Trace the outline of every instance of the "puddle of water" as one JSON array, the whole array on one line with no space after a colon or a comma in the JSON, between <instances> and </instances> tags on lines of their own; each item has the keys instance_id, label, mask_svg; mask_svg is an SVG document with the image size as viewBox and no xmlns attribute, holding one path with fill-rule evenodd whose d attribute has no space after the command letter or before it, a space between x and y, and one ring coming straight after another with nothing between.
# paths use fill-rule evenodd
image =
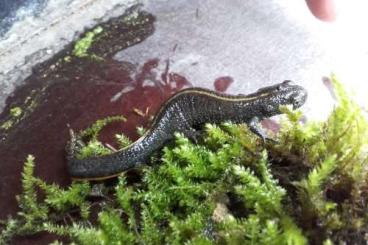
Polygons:
<instances>
[{"instance_id":1,"label":"puddle of water","mask_svg":"<svg viewBox=\"0 0 368 245\"><path fill-rule=\"evenodd\" d=\"M234 81L232 77L226 76L222 76L224 77L220 77L216 79L215 78L214 85L216 91L222 92L226 91L233 82Z\"/></svg>"}]
</instances>

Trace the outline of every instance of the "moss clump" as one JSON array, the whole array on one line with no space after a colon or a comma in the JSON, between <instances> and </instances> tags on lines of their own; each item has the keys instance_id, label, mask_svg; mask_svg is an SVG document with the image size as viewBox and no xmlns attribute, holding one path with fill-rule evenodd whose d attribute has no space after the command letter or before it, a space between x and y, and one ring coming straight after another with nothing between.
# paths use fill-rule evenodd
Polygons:
<instances>
[{"instance_id":1,"label":"moss clump","mask_svg":"<svg viewBox=\"0 0 368 245\"><path fill-rule=\"evenodd\" d=\"M29 155L25 163L22 175L22 193L16 197L18 201L20 210L15 218L10 217L7 221L3 223L2 231L0 235L0 244L7 244L14 235L24 235L33 234L44 230L48 222L52 222L56 224L62 220L72 219L71 213L78 212L81 220L89 218L89 205L86 199L87 196L90 192L90 187L88 183L74 183L66 190L62 189L56 185L52 184L51 185L34 176L34 157ZM42 201L40 199L41 191L45 196Z\"/></svg>"},{"instance_id":2,"label":"moss clump","mask_svg":"<svg viewBox=\"0 0 368 245\"><path fill-rule=\"evenodd\" d=\"M122 116L112 116L99 120L98 120L91 126L82 132L78 135L75 135L71 129L71 136L72 138L68 146L69 150L68 154L72 155L76 155L77 158L82 159L88 157L105 155L111 153L112 151L111 149L103 145L98 139L98 135L101 130L107 125L114 122L125 121L126 119ZM117 134L118 143L122 144L123 140L123 136ZM88 139L88 143L85 145L83 141L84 139Z\"/></svg>"},{"instance_id":3,"label":"moss clump","mask_svg":"<svg viewBox=\"0 0 368 245\"><path fill-rule=\"evenodd\" d=\"M332 244L343 241L349 244L366 243L368 223L367 216L367 145L368 123L358 105L349 99L339 83L334 81L337 97L337 105L326 122L314 122L300 123L301 113L282 108L287 116L280 131L275 137L279 144L265 144L250 132L246 126L227 123L220 125L206 125L203 137L199 144L195 144L180 134L176 134L175 141L165 147L160 154L152 157L151 164L139 170L122 175L114 185L105 185L99 195L99 201L90 201L97 186L90 183L75 183L65 191L54 185L49 185L33 176L34 159L30 156L26 162L22 179L23 192L19 197L20 211L16 217L4 223L0 241L6 242L15 234L27 234L44 231L59 235L79 244L288 244ZM79 135L88 136L96 143L98 133L105 124L113 120L100 121ZM94 146L94 151L84 155L94 155L107 147L100 143ZM120 134L117 139L122 148L130 141ZM97 220L90 218L90 206L99 205L95 212ZM39 190L43 191L44 197L40 199Z\"/></svg>"},{"instance_id":4,"label":"moss clump","mask_svg":"<svg viewBox=\"0 0 368 245\"><path fill-rule=\"evenodd\" d=\"M300 209L299 218L303 227L308 230L310 236L312 237L318 234L318 240L322 237L326 238L330 233L332 241L346 240L352 242L364 243L367 238L368 218L366 213L367 207L368 167L368 124L366 116L359 105L350 99L339 82L333 76L337 104L326 122L309 122L303 125L299 123L302 114L285 109L288 119L283 126L279 136L280 144L271 147L273 152L280 157L285 154L293 157L296 164L308 170L306 177L301 170L298 178L291 183L297 188Z\"/></svg>"}]
</instances>

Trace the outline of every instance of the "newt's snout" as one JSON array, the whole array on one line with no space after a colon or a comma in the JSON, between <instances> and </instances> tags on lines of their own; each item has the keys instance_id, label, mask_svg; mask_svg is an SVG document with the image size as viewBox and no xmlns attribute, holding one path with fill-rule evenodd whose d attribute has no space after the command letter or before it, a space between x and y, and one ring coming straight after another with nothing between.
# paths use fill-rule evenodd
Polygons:
<instances>
[{"instance_id":1,"label":"newt's snout","mask_svg":"<svg viewBox=\"0 0 368 245\"><path fill-rule=\"evenodd\" d=\"M307 96L307 90L302 87L298 85L292 85L293 89L292 88L292 92L290 96L290 104L294 105L293 106L293 109L296 109L300 107L306 102Z\"/></svg>"}]
</instances>

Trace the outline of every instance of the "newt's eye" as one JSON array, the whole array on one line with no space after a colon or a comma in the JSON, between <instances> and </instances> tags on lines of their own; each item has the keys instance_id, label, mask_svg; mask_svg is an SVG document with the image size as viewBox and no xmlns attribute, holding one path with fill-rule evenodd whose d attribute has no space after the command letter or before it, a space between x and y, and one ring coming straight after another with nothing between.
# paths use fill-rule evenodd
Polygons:
<instances>
[{"instance_id":1,"label":"newt's eye","mask_svg":"<svg viewBox=\"0 0 368 245\"><path fill-rule=\"evenodd\" d=\"M280 84L279 85L277 88L277 91L282 91L287 89L291 86L295 85L295 83L290 80L286 80L284 81Z\"/></svg>"}]
</instances>

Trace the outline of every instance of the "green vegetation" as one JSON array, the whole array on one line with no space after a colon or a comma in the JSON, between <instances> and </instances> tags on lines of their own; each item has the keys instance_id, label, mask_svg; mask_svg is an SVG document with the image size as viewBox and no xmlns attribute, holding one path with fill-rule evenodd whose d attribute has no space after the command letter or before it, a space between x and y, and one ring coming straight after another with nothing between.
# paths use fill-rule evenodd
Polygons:
<instances>
[{"instance_id":1,"label":"green vegetation","mask_svg":"<svg viewBox=\"0 0 368 245\"><path fill-rule=\"evenodd\" d=\"M21 116L22 112L22 109L19 107L14 107L10 110L10 114L14 117L18 117Z\"/></svg>"},{"instance_id":2,"label":"green vegetation","mask_svg":"<svg viewBox=\"0 0 368 245\"><path fill-rule=\"evenodd\" d=\"M112 153L112 149L105 146L98 140L98 135L101 130L107 125L114 122L125 121L127 120L122 116L112 116L99 120L98 120L92 125L76 136L72 130L72 138L69 143L69 148L71 148L69 154L73 155L75 154L77 158L81 159L93 156L99 156L108 154ZM119 145L121 145L128 140L127 137L120 135L116 135L117 140ZM85 145L83 140L87 140L89 142Z\"/></svg>"},{"instance_id":3,"label":"green vegetation","mask_svg":"<svg viewBox=\"0 0 368 245\"><path fill-rule=\"evenodd\" d=\"M302 112L282 108L286 115L280 130L274 137L279 142L265 144L248 130L247 126L228 123L220 125L206 125L204 135L197 145L180 134L175 134L175 141L169 144L159 153L152 157L151 164L120 176L115 184L96 184L84 182L75 182L66 190L52 184L48 184L33 175L34 158L29 155L24 167L22 181L23 191L18 198L20 210L17 216L3 222L0 243L8 243L13 235L25 235L45 231L64 237L77 244L294 244L336 244L340 242L359 244L366 243L368 227L367 205L368 201L368 155L368 123L360 107L349 98L339 83L334 80L337 104L326 122L313 122L301 123ZM124 118L112 117L96 122L92 127L78 134L81 138L87 138L92 142L78 150L82 157L112 152L97 140L98 133L107 123ZM117 134L116 138L121 149L131 142L126 136ZM52 244L62 244L57 240Z\"/></svg>"},{"instance_id":4,"label":"green vegetation","mask_svg":"<svg viewBox=\"0 0 368 245\"><path fill-rule=\"evenodd\" d=\"M94 40L98 34L102 33L103 29L101 26L97 27L91 31L86 33L85 36L76 42L74 48L72 52L76 57L85 57L89 56L87 52L88 50L91 46L94 41ZM69 58L68 58L69 60L71 59Z\"/></svg>"},{"instance_id":5,"label":"green vegetation","mask_svg":"<svg viewBox=\"0 0 368 245\"><path fill-rule=\"evenodd\" d=\"M30 95L25 99L23 103L15 105L14 105L9 109L8 113L4 119L3 122L0 122L0 131L2 130L7 131L13 128L14 127L30 114L37 106L37 101L39 100L39 96L35 96L35 91L33 90Z\"/></svg>"},{"instance_id":6,"label":"green vegetation","mask_svg":"<svg viewBox=\"0 0 368 245\"><path fill-rule=\"evenodd\" d=\"M7 120L9 121L5 121L1 126L1 128L5 130L9 130L13 125L13 121L11 120Z\"/></svg>"},{"instance_id":7,"label":"green vegetation","mask_svg":"<svg viewBox=\"0 0 368 245\"><path fill-rule=\"evenodd\" d=\"M71 60L71 56L67 55L69 56L66 56L63 58L64 62L70 62Z\"/></svg>"},{"instance_id":8,"label":"green vegetation","mask_svg":"<svg viewBox=\"0 0 368 245\"><path fill-rule=\"evenodd\" d=\"M10 109L10 119L9 119L2 124L0 128L7 130L11 128L14 124L15 123L16 123L18 119L22 114L22 109L19 107L14 107Z\"/></svg>"}]
</instances>

